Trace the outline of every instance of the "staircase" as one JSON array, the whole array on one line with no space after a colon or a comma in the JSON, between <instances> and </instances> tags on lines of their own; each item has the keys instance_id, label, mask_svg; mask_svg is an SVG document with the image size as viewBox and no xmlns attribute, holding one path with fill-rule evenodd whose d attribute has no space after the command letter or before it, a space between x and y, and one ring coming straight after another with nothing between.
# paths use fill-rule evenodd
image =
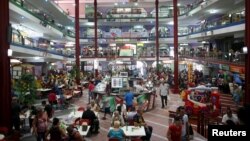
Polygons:
<instances>
[{"instance_id":1,"label":"staircase","mask_svg":"<svg viewBox=\"0 0 250 141\"><path fill-rule=\"evenodd\" d=\"M225 114L227 106L231 106L230 107L232 111L232 112L236 114L237 112L238 107L236 105L232 98L232 95L230 94L220 94L221 108L222 114Z\"/></svg>"}]
</instances>

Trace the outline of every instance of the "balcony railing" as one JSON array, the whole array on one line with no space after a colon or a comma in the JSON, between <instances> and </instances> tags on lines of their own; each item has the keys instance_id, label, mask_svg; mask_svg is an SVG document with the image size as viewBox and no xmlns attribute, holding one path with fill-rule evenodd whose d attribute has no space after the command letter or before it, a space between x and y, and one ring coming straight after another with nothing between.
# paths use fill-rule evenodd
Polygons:
<instances>
[{"instance_id":1,"label":"balcony railing","mask_svg":"<svg viewBox=\"0 0 250 141\"><path fill-rule=\"evenodd\" d=\"M208 22L204 21L200 26L194 28L190 27L184 30L179 30L179 37L207 31L234 25L244 23L245 19L244 10L239 12L228 15L223 16ZM31 4L28 3L24 1L18 0L10 0L12 3L18 6L34 16L41 20L40 24L44 26L50 26L54 28L63 33L63 34L73 38L75 37L75 32L71 30L67 30L64 26L54 20L53 16L45 12L44 13L42 9L38 9ZM155 34L153 33L149 33L149 31L147 31L149 36L145 37L119 37L111 38L105 37L100 33L98 37L98 38L105 39L114 39L121 38L119 39L125 38L130 39L139 38L149 40L155 40ZM94 39L94 37L93 36L89 36L84 33L81 33L80 36L81 39ZM197 0L195 4L191 5L189 9L191 9L200 5L200 3L204 0ZM166 34L160 35L160 38L171 38L173 37L170 33ZM130 33L129 35L130 35L134 33Z\"/></svg>"},{"instance_id":2,"label":"balcony railing","mask_svg":"<svg viewBox=\"0 0 250 141\"><path fill-rule=\"evenodd\" d=\"M33 39L26 37L14 32L12 32L12 40L11 44L16 46L25 48L29 49L43 52L45 56L48 53L65 57L71 57L72 55L73 54L64 49L56 49L56 47L52 46L49 44L43 43L39 43L38 40ZM12 30L15 31L17 30Z\"/></svg>"},{"instance_id":3,"label":"balcony railing","mask_svg":"<svg viewBox=\"0 0 250 141\"><path fill-rule=\"evenodd\" d=\"M201 52L195 53L192 51L190 52L180 53L180 57L183 58L187 58L199 60L217 62L226 63L231 64L244 65L245 61L245 59L246 55L242 53L235 51L237 52Z\"/></svg>"}]
</instances>

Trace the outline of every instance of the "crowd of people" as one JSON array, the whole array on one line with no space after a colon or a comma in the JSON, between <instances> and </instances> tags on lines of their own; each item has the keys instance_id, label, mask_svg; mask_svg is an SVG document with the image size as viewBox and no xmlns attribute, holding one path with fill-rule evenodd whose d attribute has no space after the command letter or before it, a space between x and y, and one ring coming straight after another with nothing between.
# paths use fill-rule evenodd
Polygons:
<instances>
[{"instance_id":1,"label":"crowd of people","mask_svg":"<svg viewBox=\"0 0 250 141\"><path fill-rule=\"evenodd\" d=\"M76 128L75 124L81 124L85 120L90 127L89 135L99 133L100 125L101 120L105 120L109 119L105 116L110 116L110 128L107 136L110 138L116 138L122 141L126 136L122 128L129 125L132 126L142 126L145 130L145 135L140 138L142 141L150 141L153 131L153 127L147 124L142 113L145 112L143 105L138 105L136 101L136 97L132 88L128 87L124 92L123 103L117 103L115 110L111 111L110 101L107 97L101 101L103 106L101 108L94 94L94 89L103 78L101 73L96 77L93 75L89 75L85 78L89 84L85 87L88 91L88 104L84 110L81 117L74 124L64 128L61 125L61 121L54 116L54 111L58 109L58 105L67 105L69 101L65 100L64 95L67 91L67 90L59 88L59 85L64 84L67 89L74 89L76 83L72 80L68 80L66 84L64 75L57 72L55 76L51 75L49 80L43 75L39 79L45 87L51 86L52 88L48 95L48 102L42 101L42 107L31 106L31 113L29 119L30 126L34 135L35 135L38 141L44 140L48 138L52 141L58 141L64 139L75 140L80 141L85 139L80 135ZM189 122L189 115L186 114L185 107L181 106L177 108L173 123L169 127L165 136L171 141L184 141L192 139L193 133L192 127ZM173 74L171 69L164 69L158 75L154 69L148 69L146 81L153 83L156 95L160 97L161 101L161 108L167 107L170 92L170 88L173 84ZM245 117L248 109L239 109L237 115L232 113L232 110L228 106L226 113L223 117L221 123L227 125L249 124ZM202 71L195 70L192 74L193 87L206 82L214 86L218 86L219 90L223 92L225 88L220 85L221 79L227 79L223 74L219 74L215 81L210 78L205 78ZM17 99L14 95L12 102L12 121L15 130L20 130L21 121L20 120L20 114L23 114L28 107L17 102ZM186 89L191 86L188 80L188 76L187 71L181 71L179 77L180 89ZM241 98L239 93L241 93L238 83L233 84L232 98L239 103ZM135 92L139 93L143 90L147 90L144 81L139 81L138 85ZM103 117L99 118L99 111L103 111ZM106 92L110 92L110 91L108 86Z\"/></svg>"}]
</instances>

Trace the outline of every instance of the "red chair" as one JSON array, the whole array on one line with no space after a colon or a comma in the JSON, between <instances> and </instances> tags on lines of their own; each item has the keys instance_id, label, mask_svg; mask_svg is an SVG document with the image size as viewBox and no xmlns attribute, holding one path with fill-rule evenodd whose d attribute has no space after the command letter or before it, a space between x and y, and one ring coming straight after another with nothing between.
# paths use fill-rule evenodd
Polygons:
<instances>
[{"instance_id":1,"label":"red chair","mask_svg":"<svg viewBox=\"0 0 250 141\"><path fill-rule=\"evenodd\" d=\"M141 141L143 140L139 137L135 137L130 140L132 141Z\"/></svg>"},{"instance_id":2,"label":"red chair","mask_svg":"<svg viewBox=\"0 0 250 141\"><path fill-rule=\"evenodd\" d=\"M78 111L85 111L85 108L84 107L80 107L79 106Z\"/></svg>"},{"instance_id":3,"label":"red chair","mask_svg":"<svg viewBox=\"0 0 250 141\"><path fill-rule=\"evenodd\" d=\"M132 141L144 141L140 138L134 138L132 139L130 140Z\"/></svg>"},{"instance_id":4,"label":"red chair","mask_svg":"<svg viewBox=\"0 0 250 141\"><path fill-rule=\"evenodd\" d=\"M82 125L85 123L87 123L87 125L90 125L90 120L88 119L82 119L79 121L81 126Z\"/></svg>"},{"instance_id":5,"label":"red chair","mask_svg":"<svg viewBox=\"0 0 250 141\"><path fill-rule=\"evenodd\" d=\"M115 138L109 138L109 141L119 141L119 139Z\"/></svg>"},{"instance_id":6,"label":"red chair","mask_svg":"<svg viewBox=\"0 0 250 141\"><path fill-rule=\"evenodd\" d=\"M83 125L85 123L88 125L90 125L90 120L88 119L84 119L78 118L76 119L74 124L77 125Z\"/></svg>"},{"instance_id":7,"label":"red chair","mask_svg":"<svg viewBox=\"0 0 250 141\"><path fill-rule=\"evenodd\" d=\"M0 133L5 134L3 135L7 135L9 132L8 128L6 127L0 127Z\"/></svg>"}]
</instances>

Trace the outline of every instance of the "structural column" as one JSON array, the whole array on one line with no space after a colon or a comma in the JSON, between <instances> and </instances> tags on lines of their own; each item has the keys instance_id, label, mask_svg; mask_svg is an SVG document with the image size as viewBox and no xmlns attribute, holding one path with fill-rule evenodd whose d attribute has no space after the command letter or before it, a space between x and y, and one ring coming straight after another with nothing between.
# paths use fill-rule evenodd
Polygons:
<instances>
[{"instance_id":1,"label":"structural column","mask_svg":"<svg viewBox=\"0 0 250 141\"><path fill-rule=\"evenodd\" d=\"M98 58L98 43L97 36L98 38L97 29L97 0L94 0L94 32L95 36L94 34L94 40L95 54L95 58ZM95 76L98 76L98 69L95 69Z\"/></svg>"},{"instance_id":2,"label":"structural column","mask_svg":"<svg viewBox=\"0 0 250 141\"><path fill-rule=\"evenodd\" d=\"M80 57L79 59L80 55L80 44L79 35L80 37L79 32L80 31L79 24L79 0L75 0L75 58L77 71L76 76L76 82L79 86L80 82Z\"/></svg>"},{"instance_id":3,"label":"structural column","mask_svg":"<svg viewBox=\"0 0 250 141\"><path fill-rule=\"evenodd\" d=\"M174 93L179 93L179 87L178 72L178 13L177 0L173 0L174 12Z\"/></svg>"},{"instance_id":4,"label":"structural column","mask_svg":"<svg viewBox=\"0 0 250 141\"><path fill-rule=\"evenodd\" d=\"M159 71L159 11L158 6L159 8L158 4L159 6L159 0L155 0L155 7L156 11L155 9L156 13L155 11L156 15L155 22L156 22L155 29L155 33L156 35L155 34L156 48L156 62L157 74L158 76L160 72Z\"/></svg>"},{"instance_id":5,"label":"structural column","mask_svg":"<svg viewBox=\"0 0 250 141\"><path fill-rule=\"evenodd\" d=\"M10 28L9 23L9 1L7 0L2 0L0 6L1 11L0 14L0 40L0 79L1 77L0 86L0 127L6 127L10 129L11 125L11 83L10 78L11 80L10 73L10 60L8 56L8 52L9 46L8 39L11 39L11 33L8 32L10 31L9 28Z\"/></svg>"},{"instance_id":6,"label":"structural column","mask_svg":"<svg viewBox=\"0 0 250 141\"><path fill-rule=\"evenodd\" d=\"M245 18L246 23L245 24L245 45L246 45L248 50L245 61L245 91L244 104L250 104L250 56L249 52L250 48L250 2L249 0L245 0L246 12L245 10L246 16L246 20Z\"/></svg>"}]
</instances>

